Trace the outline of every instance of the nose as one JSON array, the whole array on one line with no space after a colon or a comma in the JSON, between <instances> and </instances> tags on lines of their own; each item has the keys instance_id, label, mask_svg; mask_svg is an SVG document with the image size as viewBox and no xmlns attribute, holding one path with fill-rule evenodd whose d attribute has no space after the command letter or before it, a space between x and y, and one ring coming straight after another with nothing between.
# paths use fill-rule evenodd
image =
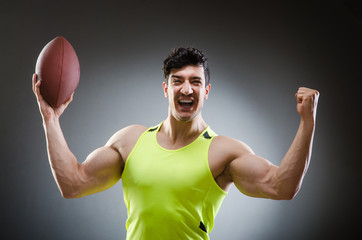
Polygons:
<instances>
[{"instance_id":1,"label":"nose","mask_svg":"<svg viewBox=\"0 0 362 240\"><path fill-rule=\"evenodd\" d=\"M193 90L190 83L188 82L190 81L185 81L182 86L181 91L181 93L185 95L189 95L193 93Z\"/></svg>"}]
</instances>

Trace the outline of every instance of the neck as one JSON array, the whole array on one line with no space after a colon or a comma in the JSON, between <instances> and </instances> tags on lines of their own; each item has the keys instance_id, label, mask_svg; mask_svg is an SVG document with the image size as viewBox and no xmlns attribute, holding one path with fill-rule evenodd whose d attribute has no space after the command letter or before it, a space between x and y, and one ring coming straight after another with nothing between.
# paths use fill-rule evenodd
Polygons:
<instances>
[{"instance_id":1,"label":"neck","mask_svg":"<svg viewBox=\"0 0 362 240\"><path fill-rule=\"evenodd\" d=\"M189 139L199 135L207 126L200 113L195 118L189 121L180 121L176 119L171 115L169 115L163 123L162 126L160 130L170 138L172 142L176 142Z\"/></svg>"}]
</instances>

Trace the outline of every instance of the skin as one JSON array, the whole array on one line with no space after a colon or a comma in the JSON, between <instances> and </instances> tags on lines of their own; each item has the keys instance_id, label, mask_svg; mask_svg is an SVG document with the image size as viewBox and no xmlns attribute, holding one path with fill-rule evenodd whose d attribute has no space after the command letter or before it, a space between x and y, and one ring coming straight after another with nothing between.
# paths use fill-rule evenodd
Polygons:
<instances>
[{"instance_id":1,"label":"skin","mask_svg":"<svg viewBox=\"0 0 362 240\"><path fill-rule=\"evenodd\" d=\"M297 111L300 116L300 124L295 137L289 149L282 160L280 166L276 166L266 159L257 155L244 143L238 140L224 136L216 136L211 143L209 151L209 166L216 183L227 192L233 182L242 193L253 197L291 200L299 190L310 161L313 136L314 132L317 104L319 95L318 91L301 86L295 95L297 103ZM105 145L93 151L83 162L79 163L68 147L60 126L59 118L72 100L73 96L65 103L57 108L50 107L41 96L39 89L40 83L34 73L33 78L33 90L38 102L46 137L49 160L53 174L61 193L64 198L76 198L99 192L109 188L119 181L127 158L139 137L148 128L140 125L132 125L120 130L113 135ZM204 69L200 66L189 65L179 69L172 69L168 78L163 84L164 95L169 101L168 115L157 135L157 142L166 149L178 149L194 141L207 126L202 117L202 107L209 94L211 85L205 86ZM192 107L182 106L179 100L192 100Z\"/></svg>"}]
</instances>

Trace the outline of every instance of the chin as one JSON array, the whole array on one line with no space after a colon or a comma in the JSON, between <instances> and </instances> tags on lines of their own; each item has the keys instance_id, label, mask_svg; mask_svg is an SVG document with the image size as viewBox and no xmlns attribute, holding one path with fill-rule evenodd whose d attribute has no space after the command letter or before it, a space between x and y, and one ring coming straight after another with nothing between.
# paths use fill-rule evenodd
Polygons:
<instances>
[{"instance_id":1,"label":"chin","mask_svg":"<svg viewBox=\"0 0 362 240\"><path fill-rule=\"evenodd\" d=\"M181 111L176 111L178 110L174 109L170 112L172 112L172 116L178 121L183 122L189 122L193 120L200 114L201 110L202 109L196 109L192 111L185 112Z\"/></svg>"},{"instance_id":2,"label":"chin","mask_svg":"<svg viewBox=\"0 0 362 240\"><path fill-rule=\"evenodd\" d=\"M191 115L175 114L174 117L175 119L182 122L189 122L196 118L197 114L198 113L195 113Z\"/></svg>"}]
</instances>

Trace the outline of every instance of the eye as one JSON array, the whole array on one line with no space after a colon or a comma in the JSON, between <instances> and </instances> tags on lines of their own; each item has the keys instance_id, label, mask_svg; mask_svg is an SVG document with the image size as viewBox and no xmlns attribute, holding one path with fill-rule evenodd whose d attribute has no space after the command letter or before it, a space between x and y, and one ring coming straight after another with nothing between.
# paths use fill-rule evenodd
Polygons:
<instances>
[{"instance_id":1,"label":"eye","mask_svg":"<svg viewBox=\"0 0 362 240\"><path fill-rule=\"evenodd\" d=\"M196 85L200 85L203 83L199 80L195 80L191 82Z\"/></svg>"},{"instance_id":2,"label":"eye","mask_svg":"<svg viewBox=\"0 0 362 240\"><path fill-rule=\"evenodd\" d=\"M181 82L182 81L178 79L174 79L172 82L172 84L180 84Z\"/></svg>"}]
</instances>

